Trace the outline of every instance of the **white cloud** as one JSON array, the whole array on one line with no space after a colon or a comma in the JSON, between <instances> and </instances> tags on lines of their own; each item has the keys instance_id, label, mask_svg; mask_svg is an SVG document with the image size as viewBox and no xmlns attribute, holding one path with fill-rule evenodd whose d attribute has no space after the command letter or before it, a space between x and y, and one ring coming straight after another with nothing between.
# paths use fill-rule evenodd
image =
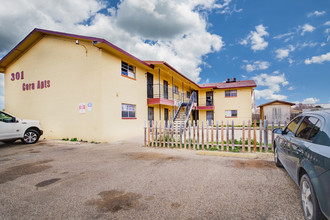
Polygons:
<instances>
[{"instance_id":1,"label":"white cloud","mask_svg":"<svg viewBox=\"0 0 330 220\"><path fill-rule=\"evenodd\" d=\"M281 86L283 87L288 85L289 83L286 79L285 75L284 73L280 75L271 75L264 73L262 74L254 76L256 77L251 78L256 81L257 86L263 86L268 88L261 90L255 90L256 99L258 99L262 98L268 100L283 100L287 99L287 96L279 94L278 94L281 90Z\"/></svg>"},{"instance_id":2,"label":"white cloud","mask_svg":"<svg viewBox=\"0 0 330 220\"><path fill-rule=\"evenodd\" d=\"M291 91L295 89L293 88L295 87L291 86L287 89Z\"/></svg>"},{"instance_id":3,"label":"white cloud","mask_svg":"<svg viewBox=\"0 0 330 220\"><path fill-rule=\"evenodd\" d=\"M273 37L273 39L282 39L283 38L292 36L294 33L293 32L289 32L287 33L281 34Z\"/></svg>"},{"instance_id":4,"label":"white cloud","mask_svg":"<svg viewBox=\"0 0 330 220\"><path fill-rule=\"evenodd\" d=\"M21 0L3 2L0 8L0 25L2 29L0 33L0 53L7 52L30 32L34 27L104 38L143 60L163 60L167 62L191 79L197 82L201 80L199 76L203 62L203 57L209 53L220 51L224 44L221 36L209 33L207 29L208 25L205 13L211 10L223 10L230 5L231 0L224 0L222 4L218 4L216 0L179 0L145 0L142 5L140 0L123 0L118 3L117 8L109 8L104 1L92 0L68 1L59 1L55 0L43 1L33 0L29 1Z\"/></svg>"},{"instance_id":5,"label":"white cloud","mask_svg":"<svg viewBox=\"0 0 330 220\"><path fill-rule=\"evenodd\" d=\"M315 104L321 100L316 98L311 97L309 98L307 98L302 101L303 104Z\"/></svg>"},{"instance_id":6,"label":"white cloud","mask_svg":"<svg viewBox=\"0 0 330 220\"><path fill-rule=\"evenodd\" d=\"M250 31L250 33L245 39L241 40L240 44L243 45L251 44L251 49L254 51L263 50L268 46L268 42L266 41L265 41L264 37L266 37L270 34L266 31L266 27L265 27L261 24L255 27L257 31Z\"/></svg>"},{"instance_id":7,"label":"white cloud","mask_svg":"<svg viewBox=\"0 0 330 220\"><path fill-rule=\"evenodd\" d=\"M276 58L280 59L278 60L282 60L290 55L289 54L289 53L294 51L295 49L296 48L292 45L290 45L286 48L282 48L278 49L275 51L276 55Z\"/></svg>"},{"instance_id":8,"label":"white cloud","mask_svg":"<svg viewBox=\"0 0 330 220\"><path fill-rule=\"evenodd\" d=\"M328 52L328 53L317 56L313 56L311 59L307 59L305 60L305 64L310 65L308 64L316 63L320 64L326 61L330 61L330 52Z\"/></svg>"},{"instance_id":9,"label":"white cloud","mask_svg":"<svg viewBox=\"0 0 330 220\"><path fill-rule=\"evenodd\" d=\"M316 11L308 13L307 17L318 16L324 15L326 12L324 11L317 11L316 9Z\"/></svg>"},{"instance_id":10,"label":"white cloud","mask_svg":"<svg viewBox=\"0 0 330 220\"><path fill-rule=\"evenodd\" d=\"M328 21L323 24L329 26L330 26L330 21Z\"/></svg>"},{"instance_id":11,"label":"white cloud","mask_svg":"<svg viewBox=\"0 0 330 220\"><path fill-rule=\"evenodd\" d=\"M269 68L270 64L269 62L265 61L256 61L251 64L249 63L241 67L244 69L248 72L251 72L257 70L264 70Z\"/></svg>"},{"instance_id":12,"label":"white cloud","mask_svg":"<svg viewBox=\"0 0 330 220\"><path fill-rule=\"evenodd\" d=\"M311 25L307 24L305 24L305 25L301 27L302 32L301 35L303 35L307 32L313 32L315 29L315 27Z\"/></svg>"}]
</instances>

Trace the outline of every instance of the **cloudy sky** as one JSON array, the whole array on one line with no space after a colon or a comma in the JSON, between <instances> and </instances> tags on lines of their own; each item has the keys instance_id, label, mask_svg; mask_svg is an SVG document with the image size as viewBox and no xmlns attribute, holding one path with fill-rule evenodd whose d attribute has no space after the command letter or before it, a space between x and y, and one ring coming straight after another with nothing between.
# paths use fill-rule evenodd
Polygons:
<instances>
[{"instance_id":1,"label":"cloudy sky","mask_svg":"<svg viewBox=\"0 0 330 220\"><path fill-rule=\"evenodd\" d=\"M123 0L119 1L106 0L0 0L0 59L4 56L32 30L38 28L103 38L129 52L141 59L150 60L164 60L197 83L220 82L228 78L235 77L239 80L253 79L257 82L256 95L257 105L277 99L295 102L312 103L329 103L330 61L330 0L279 0L275 1L255 0ZM3 74L0 74L0 109L4 108Z\"/></svg>"}]
</instances>

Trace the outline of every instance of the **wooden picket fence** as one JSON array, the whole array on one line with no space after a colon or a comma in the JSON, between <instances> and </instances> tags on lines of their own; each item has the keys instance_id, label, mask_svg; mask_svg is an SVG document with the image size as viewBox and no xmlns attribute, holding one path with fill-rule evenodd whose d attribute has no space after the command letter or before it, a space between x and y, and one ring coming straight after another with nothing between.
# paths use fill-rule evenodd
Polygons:
<instances>
[{"instance_id":1,"label":"wooden picket fence","mask_svg":"<svg viewBox=\"0 0 330 220\"><path fill-rule=\"evenodd\" d=\"M268 124L267 120L261 121L258 127L255 119L252 124L249 120L246 125L244 120L242 125L235 126L233 120L230 126L228 120L225 126L223 120L219 125L218 120L214 126L212 121L211 126L203 121L201 123L198 121L189 122L188 126L184 125L180 127L175 127L168 122L160 121L153 121L145 122L144 131L144 146L150 147L181 148L197 150L227 151L242 152L269 152L270 150L274 151L274 133L272 133L275 127L274 123ZM240 137L239 140L235 139L235 135ZM279 123L277 127L281 126Z\"/></svg>"}]
</instances>

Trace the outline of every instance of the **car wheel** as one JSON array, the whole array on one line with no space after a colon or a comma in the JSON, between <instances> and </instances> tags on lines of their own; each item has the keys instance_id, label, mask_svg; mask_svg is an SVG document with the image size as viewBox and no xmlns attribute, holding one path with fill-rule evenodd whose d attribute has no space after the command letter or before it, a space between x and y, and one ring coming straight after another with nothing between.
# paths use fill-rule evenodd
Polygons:
<instances>
[{"instance_id":1,"label":"car wheel","mask_svg":"<svg viewBox=\"0 0 330 220\"><path fill-rule=\"evenodd\" d=\"M325 219L325 218L321 212L319 206L317 199L315 195L313 187L309 178L307 174L304 174L301 179L300 184L300 186L301 202L304 216L306 220L314 220Z\"/></svg>"},{"instance_id":2,"label":"car wheel","mask_svg":"<svg viewBox=\"0 0 330 220\"><path fill-rule=\"evenodd\" d=\"M22 137L22 142L26 144L32 144L36 143L39 139L40 135L39 132L33 129L28 129L25 133L23 139Z\"/></svg>"},{"instance_id":3,"label":"car wheel","mask_svg":"<svg viewBox=\"0 0 330 220\"><path fill-rule=\"evenodd\" d=\"M278 148L275 146L274 154L274 158L275 164L277 167L283 167L283 166L278 157Z\"/></svg>"}]
</instances>

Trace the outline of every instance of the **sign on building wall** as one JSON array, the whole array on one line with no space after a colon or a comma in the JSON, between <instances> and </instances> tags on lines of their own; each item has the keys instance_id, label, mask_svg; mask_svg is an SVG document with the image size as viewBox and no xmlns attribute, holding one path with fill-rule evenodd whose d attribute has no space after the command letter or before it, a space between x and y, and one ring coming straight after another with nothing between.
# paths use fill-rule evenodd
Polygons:
<instances>
[{"instance_id":1,"label":"sign on building wall","mask_svg":"<svg viewBox=\"0 0 330 220\"><path fill-rule=\"evenodd\" d=\"M86 104L84 103L80 103L79 106L79 113L82 114L86 113Z\"/></svg>"}]
</instances>

